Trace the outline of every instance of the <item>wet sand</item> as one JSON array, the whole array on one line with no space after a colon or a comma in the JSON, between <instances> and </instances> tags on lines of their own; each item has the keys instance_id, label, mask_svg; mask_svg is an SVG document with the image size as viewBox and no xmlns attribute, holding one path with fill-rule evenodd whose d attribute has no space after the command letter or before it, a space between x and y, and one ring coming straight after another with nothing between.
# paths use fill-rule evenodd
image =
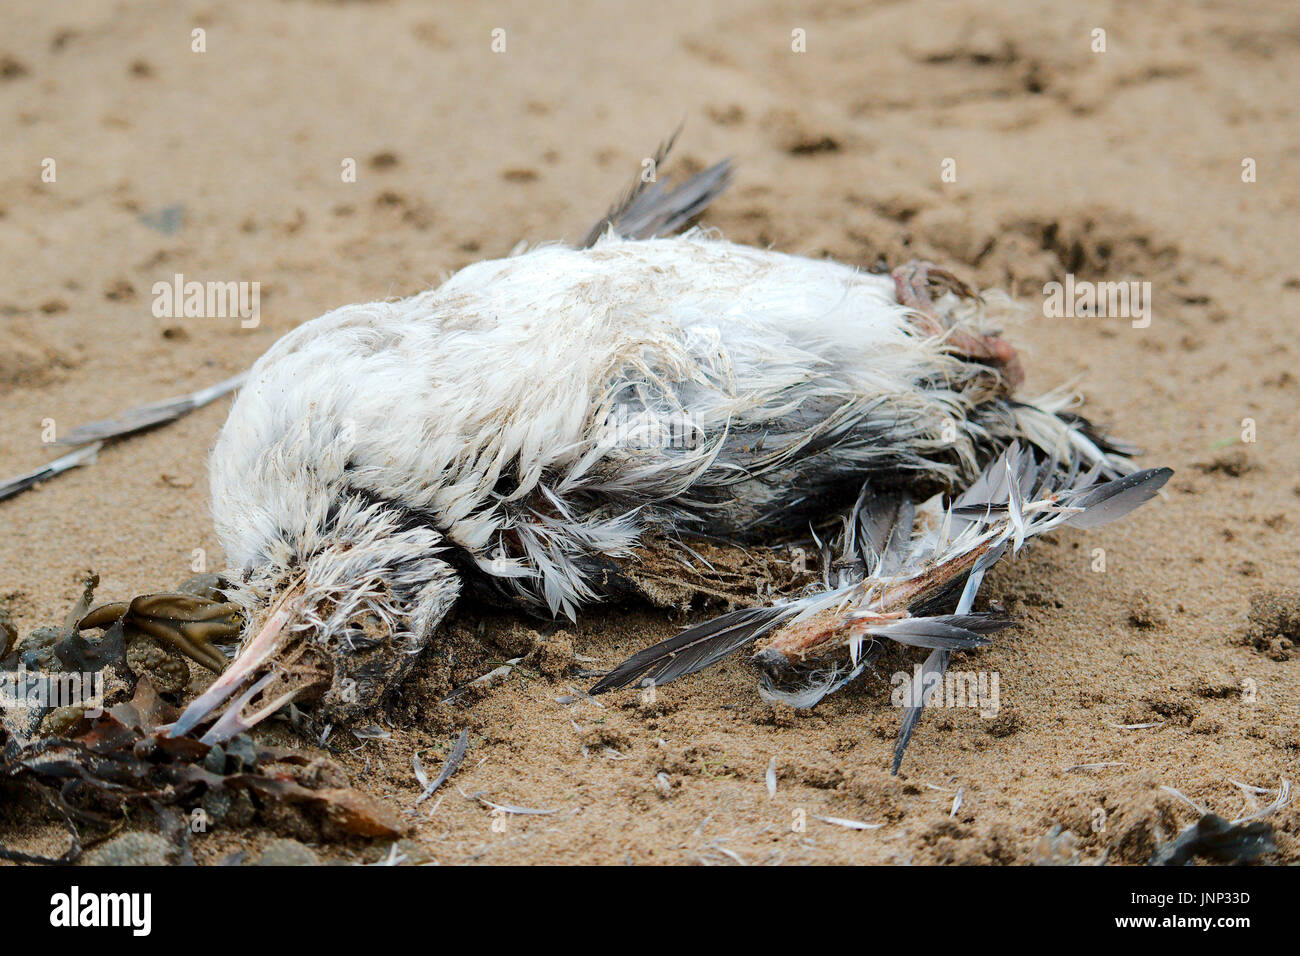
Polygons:
<instances>
[{"instance_id":1,"label":"wet sand","mask_svg":"<svg viewBox=\"0 0 1300 956\"><path fill-rule=\"evenodd\" d=\"M743 659L662 689L652 705L629 693L566 706L555 699L590 683L566 674L571 653L607 666L701 615L598 607L572 628L465 610L456 624L463 662L425 677L380 717L392 737L364 742L339 730L332 755L365 790L406 810L419 792L411 757L435 769L462 727L470 728L470 754L450 785L411 816L413 845L438 862L1033 862L1054 823L1077 834L1056 846L1057 857L1136 863L1195 814L1165 786L1229 818L1249 803L1233 780L1271 789L1300 775L1300 634L1247 621L1270 589L1297 587L1300 465L1295 329L1300 303L1294 232L1300 205L1300 11L1291 4L1068 4L1050 15L1042 3L770 4L485 5L468 3L44 4L22 1L8 18L0 65L0 475L24 471L56 455L40 443L48 419L58 430L233 375L298 324L340 304L415 293L476 259L505 255L519 240L578 239L683 117L679 169L734 156L739 180L704 220L730 239L870 267L929 257L981 286L1008 288L1027 306L1025 322L1007 332L1025 354L1028 396L1071 382L1087 396L1086 412L1178 472L1162 498L1115 527L1057 534L995 570L985 590L1021 623L954 667L999 674L998 716L957 708L926 716L897 778L886 772L900 714L890 703L890 674L916 663L909 654L885 658L877 676L799 716L762 703ZM110 446L96 463L0 505L0 599L23 631L61 619L93 567L105 601L176 586L197 559L223 566L207 511L206 456L229 405L225 399L169 427ZM179 273L192 280L260 282L260 325L247 330L234 318L155 318L151 288ZM1043 317L1043 285L1070 274L1083 281L1150 282L1151 318ZM531 663L467 706L434 705L437 690L521 650ZM195 836L200 863L242 848L254 854L275 834L267 827ZM1300 859L1300 811L1275 815L1283 861ZM488 808L460 792L555 813L509 817L499 833ZM32 847L57 837L9 819L0 835ZM387 845L322 846L330 859L368 859ZM885 824L858 833L819 817ZM193 29L205 30L206 53L191 51ZM56 183L41 181L44 159L55 159Z\"/></svg>"}]
</instances>

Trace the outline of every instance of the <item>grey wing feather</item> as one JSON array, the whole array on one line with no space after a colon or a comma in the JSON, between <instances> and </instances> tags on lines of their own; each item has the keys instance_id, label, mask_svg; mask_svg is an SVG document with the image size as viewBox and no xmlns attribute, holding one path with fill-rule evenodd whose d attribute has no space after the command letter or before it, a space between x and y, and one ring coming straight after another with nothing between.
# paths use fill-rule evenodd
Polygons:
<instances>
[{"instance_id":1,"label":"grey wing feather","mask_svg":"<svg viewBox=\"0 0 1300 956\"><path fill-rule=\"evenodd\" d=\"M904 715L903 721L899 731L892 764L891 773L898 774L904 754L924 709L924 701L935 691L931 690L922 699L922 705L908 708ZM927 658L922 667L921 680L923 689L937 687L951 659L951 651L936 648Z\"/></svg>"},{"instance_id":2,"label":"grey wing feather","mask_svg":"<svg viewBox=\"0 0 1300 956\"><path fill-rule=\"evenodd\" d=\"M242 373L214 385L183 395L130 409L115 417L85 424L72 429L56 440L58 445L79 445L123 436L175 420L229 392L240 386L248 373Z\"/></svg>"},{"instance_id":3,"label":"grey wing feather","mask_svg":"<svg viewBox=\"0 0 1300 956\"><path fill-rule=\"evenodd\" d=\"M949 650L961 650L984 646L991 642L989 638L967 628L949 623L939 618L909 618L887 626L869 629L868 633L910 646Z\"/></svg>"},{"instance_id":4,"label":"grey wing feather","mask_svg":"<svg viewBox=\"0 0 1300 956\"><path fill-rule=\"evenodd\" d=\"M639 174L625 195L588 231L579 248L591 248L609 229L625 239L646 239L673 233L698 215L730 185L733 169L731 159L725 159L692 177L676 188L668 191L659 181L647 181ZM663 165L680 132L680 127L660 147L652 161L656 171Z\"/></svg>"},{"instance_id":5,"label":"grey wing feather","mask_svg":"<svg viewBox=\"0 0 1300 956\"><path fill-rule=\"evenodd\" d=\"M610 222L618 235L631 239L645 239L671 234L684 226L697 216L729 186L733 168L730 160L726 159L693 176L681 185L665 192L661 184L656 183L654 188L639 195L630 206Z\"/></svg>"},{"instance_id":6,"label":"grey wing feather","mask_svg":"<svg viewBox=\"0 0 1300 956\"><path fill-rule=\"evenodd\" d=\"M43 481L47 480L73 468L93 462L99 451L102 447L102 443L97 442L67 454L38 468L0 483L0 500L4 500L20 493Z\"/></svg>"},{"instance_id":7,"label":"grey wing feather","mask_svg":"<svg viewBox=\"0 0 1300 956\"><path fill-rule=\"evenodd\" d=\"M1152 498L1174 473L1168 467L1140 471L1086 490L1068 503L1086 510L1071 517L1066 523L1072 526L1084 529L1096 528L1123 517Z\"/></svg>"},{"instance_id":8,"label":"grey wing feather","mask_svg":"<svg viewBox=\"0 0 1300 956\"><path fill-rule=\"evenodd\" d=\"M720 616L658 643L634 655L602 678L588 693L598 694L624 687L640 679L653 681L657 685L700 670L738 650L770 630L795 611L788 606L743 609Z\"/></svg>"},{"instance_id":9,"label":"grey wing feather","mask_svg":"<svg viewBox=\"0 0 1300 956\"><path fill-rule=\"evenodd\" d=\"M873 530L872 548L879 557L876 573L884 575L897 573L904 565L911 549L913 529L915 521L915 506L911 496L895 496L892 507L886 510L882 517L890 523L884 534L878 524Z\"/></svg>"},{"instance_id":10,"label":"grey wing feather","mask_svg":"<svg viewBox=\"0 0 1300 956\"><path fill-rule=\"evenodd\" d=\"M229 379L185 395L133 408L115 417L75 427L56 440L54 444L66 446L85 446L32 471L0 483L0 500L12 497L42 482L80 465L93 462L104 441L124 436L175 420L233 390L243 383L247 373L242 373Z\"/></svg>"}]
</instances>

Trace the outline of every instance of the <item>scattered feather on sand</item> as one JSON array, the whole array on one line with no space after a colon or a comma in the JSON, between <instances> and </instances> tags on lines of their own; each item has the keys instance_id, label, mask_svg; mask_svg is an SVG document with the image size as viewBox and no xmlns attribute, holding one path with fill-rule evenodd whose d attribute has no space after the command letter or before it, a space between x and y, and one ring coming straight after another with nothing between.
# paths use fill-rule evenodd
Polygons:
<instances>
[{"instance_id":1,"label":"scattered feather on sand","mask_svg":"<svg viewBox=\"0 0 1300 956\"><path fill-rule=\"evenodd\" d=\"M173 421L227 394L242 385L247 376L245 372L204 388L179 396L132 408L115 417L76 426L55 440L57 445L78 445L117 438Z\"/></svg>"},{"instance_id":2,"label":"scattered feather on sand","mask_svg":"<svg viewBox=\"0 0 1300 956\"><path fill-rule=\"evenodd\" d=\"M1073 765L1063 768L1063 772L1073 772L1083 770L1087 770L1091 771L1126 766L1126 762L1110 761L1105 762L1087 763Z\"/></svg>"},{"instance_id":3,"label":"scattered feather on sand","mask_svg":"<svg viewBox=\"0 0 1300 956\"><path fill-rule=\"evenodd\" d=\"M876 824L863 822L845 818L824 816L814 816L814 818L822 822L848 829L862 831L873 830L882 828L885 824Z\"/></svg>"},{"instance_id":4,"label":"scattered feather on sand","mask_svg":"<svg viewBox=\"0 0 1300 956\"><path fill-rule=\"evenodd\" d=\"M1160 845L1151 858L1150 865L1162 866L1185 865L1199 857L1226 864L1248 862L1275 852L1277 848L1271 825L1259 820L1238 824L1230 823L1216 814L1207 813L1173 839Z\"/></svg>"},{"instance_id":5,"label":"scattered feather on sand","mask_svg":"<svg viewBox=\"0 0 1300 956\"><path fill-rule=\"evenodd\" d=\"M1261 857L1277 852L1273 826L1262 819L1287 806L1291 798L1291 783L1283 777L1271 804L1231 821L1205 810L1177 789L1169 786L1161 786L1162 790L1180 799L1198 812L1198 819L1173 838L1159 845L1149 861L1149 865L1164 866L1187 865L1198 857L1225 864L1253 862ZM1266 794L1274 791L1229 779L1252 800L1255 794Z\"/></svg>"},{"instance_id":6,"label":"scattered feather on sand","mask_svg":"<svg viewBox=\"0 0 1300 956\"><path fill-rule=\"evenodd\" d=\"M466 794L462 789L461 794L468 800L475 800L493 810L512 815L535 815L542 816L556 814L558 809L539 809L496 803L486 798L481 791L471 794Z\"/></svg>"},{"instance_id":7,"label":"scattered feather on sand","mask_svg":"<svg viewBox=\"0 0 1300 956\"><path fill-rule=\"evenodd\" d=\"M25 473L0 482L0 501L12 497L40 483L74 468L93 463L103 444L98 442L62 456L44 465Z\"/></svg>"},{"instance_id":8,"label":"scattered feather on sand","mask_svg":"<svg viewBox=\"0 0 1300 956\"><path fill-rule=\"evenodd\" d=\"M455 744L438 777L430 784L420 763L418 752L414 758L414 764L416 776L424 790L414 803L417 806L436 792L459 768L466 754L469 734L468 728L464 728L461 732Z\"/></svg>"},{"instance_id":9,"label":"scattered feather on sand","mask_svg":"<svg viewBox=\"0 0 1300 956\"><path fill-rule=\"evenodd\" d=\"M1199 814L1204 816L1207 812L1206 809L1198 804L1189 797L1176 788L1165 785L1161 785L1160 790L1167 793L1184 802Z\"/></svg>"},{"instance_id":10,"label":"scattered feather on sand","mask_svg":"<svg viewBox=\"0 0 1300 956\"><path fill-rule=\"evenodd\" d=\"M1235 824L1243 823L1262 818L1278 811L1291 802L1291 785L1289 781L1283 778L1277 792L1277 796L1271 804L1248 815L1241 816L1231 822ZM1270 793L1274 791L1259 788L1249 787L1245 784L1237 783L1236 785L1260 794Z\"/></svg>"},{"instance_id":11,"label":"scattered feather on sand","mask_svg":"<svg viewBox=\"0 0 1300 956\"><path fill-rule=\"evenodd\" d=\"M454 690L441 700L445 704L453 701L474 687L479 686L491 686L506 677L523 661L524 657L517 657L509 660L485 674Z\"/></svg>"}]
</instances>

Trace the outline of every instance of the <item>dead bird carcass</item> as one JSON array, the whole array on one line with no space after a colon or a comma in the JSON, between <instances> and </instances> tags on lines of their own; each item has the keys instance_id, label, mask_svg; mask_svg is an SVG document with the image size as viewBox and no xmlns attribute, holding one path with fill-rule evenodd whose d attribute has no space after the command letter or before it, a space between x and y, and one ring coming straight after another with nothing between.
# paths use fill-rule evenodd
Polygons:
<instances>
[{"instance_id":1,"label":"dead bird carcass","mask_svg":"<svg viewBox=\"0 0 1300 956\"><path fill-rule=\"evenodd\" d=\"M600 692L646 677L662 682L697 669L768 634L761 661L797 670L837 646L848 651L847 667L818 677L822 692L858 673L876 636L932 649L928 671L942 671L952 651L982 643L1003 623L970 607L988 565L1035 533L1067 523L1085 526L1120 516L1150 498L1169 476L1168 470L1136 471L1127 446L1108 440L1059 393L1023 400L1020 358L998 328L1015 310L1004 296L977 293L937 266L914 262L884 274L737 245L697 231L661 237L708 202L727 180L721 164L674 191L635 192L579 250L551 244L465 268L437 288L404 300L342 307L290 332L255 364L218 439L211 462L213 508L237 602L249 622L238 658L178 721L172 733L186 734L215 717L202 739L214 743L246 729L291 701L313 701L333 719L361 714L408 671L462 591L510 607L573 618L584 605L637 595L636 551L646 540L688 556L692 537L772 545L846 512L841 563L823 594L728 616L635 657L595 687ZM935 494L959 496L948 509Z\"/></svg>"}]
</instances>

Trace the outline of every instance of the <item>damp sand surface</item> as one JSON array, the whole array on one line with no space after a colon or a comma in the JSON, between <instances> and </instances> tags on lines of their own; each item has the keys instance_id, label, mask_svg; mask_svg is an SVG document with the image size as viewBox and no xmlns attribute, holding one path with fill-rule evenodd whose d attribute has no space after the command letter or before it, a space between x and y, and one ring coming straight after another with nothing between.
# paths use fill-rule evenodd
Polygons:
<instances>
[{"instance_id":1,"label":"damp sand surface","mask_svg":"<svg viewBox=\"0 0 1300 956\"><path fill-rule=\"evenodd\" d=\"M1196 814L1165 786L1230 819L1267 800L1232 783L1271 788L1300 775L1300 666L1295 621L1300 505L1300 372L1296 371L1300 284L1293 231L1300 208L1300 10L1290 3L1076 3L1051 12L1034 0L886 3L573 5L562 15L527 4L334 3L51 5L19 0L0 43L0 296L0 474L19 473L54 455L40 446L47 418L62 428L231 376L299 323L344 303L417 293L468 262L506 254L519 240L578 239L681 118L680 169L735 156L739 180L706 219L728 239L870 267L926 257L1025 301L1029 318L1008 333L1024 352L1029 396L1068 381L1087 395L1087 413L1145 448L1143 463L1177 470L1163 497L1115 527L1053 535L991 573L984 592L1020 622L955 668L998 675L998 714L947 708L924 719L898 777L887 774L898 718L890 677L917 662L907 653L882 658L878 673L806 714L775 709L758 699L752 669L740 658L657 692L559 703L587 684L572 669L608 666L707 612L595 608L576 626L548 626L466 607L446 635L458 654L422 675L379 719L390 736L363 740L340 727L324 750L366 792L406 812L419 794L412 757L435 774L463 728L470 750L454 779L410 815L409 857L448 863L1005 863L1052 859L1136 863ZM205 459L229 404L223 400L171 426L109 447L96 463L0 506L0 599L23 631L61 619L93 567L105 601L175 586L199 554L222 566L207 511ZM193 281L259 281L261 321L154 317L151 288L180 274ZM1043 285L1064 278L1151 283L1149 326L1121 318L1042 318ZM309 825L283 821L194 837L200 863L243 849L253 858L276 837L317 841ZM464 704L438 705L438 691L523 653L526 663ZM37 818L9 810L0 819L3 840L35 848L62 838ZM1275 815L1281 861L1300 859L1300 810ZM383 856L387 843L320 844L321 857L351 861ZM554 812L493 817L489 801ZM44 158L56 160L57 183L40 182ZM207 52L191 52L193 29L206 30ZM343 160L356 160L356 183L340 181ZM860 832L822 818L884 824ZM806 53L791 52L792 30L805 30ZM493 29L505 29L506 52L491 52ZM265 733L319 750L277 726ZM1055 824L1074 837L1043 839Z\"/></svg>"}]
</instances>

